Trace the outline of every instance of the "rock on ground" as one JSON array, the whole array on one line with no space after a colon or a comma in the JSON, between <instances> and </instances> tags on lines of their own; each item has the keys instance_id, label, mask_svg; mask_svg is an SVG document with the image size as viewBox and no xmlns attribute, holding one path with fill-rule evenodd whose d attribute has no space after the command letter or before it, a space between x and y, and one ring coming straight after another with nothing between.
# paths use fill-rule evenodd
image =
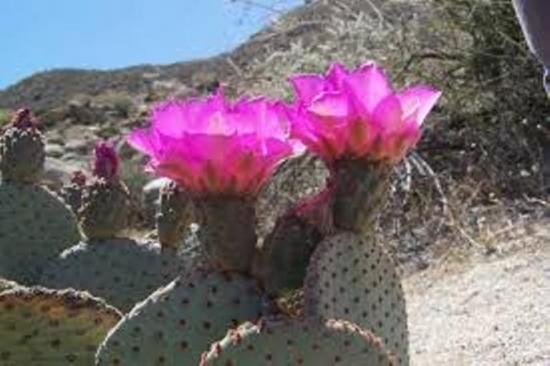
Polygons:
<instances>
[{"instance_id":1,"label":"rock on ground","mask_svg":"<svg viewBox=\"0 0 550 366\"><path fill-rule=\"evenodd\" d=\"M535 365L550 366L550 223L546 223L544 234L536 244L495 260L484 260L469 264L443 265L411 276L404 281L408 304L411 347L411 365L416 366L447 365L451 366L474 365L478 366L517 365Z\"/></svg>"}]
</instances>

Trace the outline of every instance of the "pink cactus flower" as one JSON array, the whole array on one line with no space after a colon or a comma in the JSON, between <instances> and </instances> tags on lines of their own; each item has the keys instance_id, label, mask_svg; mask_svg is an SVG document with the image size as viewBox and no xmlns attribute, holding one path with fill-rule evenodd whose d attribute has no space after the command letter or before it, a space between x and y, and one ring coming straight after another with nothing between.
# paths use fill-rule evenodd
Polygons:
<instances>
[{"instance_id":1,"label":"pink cactus flower","mask_svg":"<svg viewBox=\"0 0 550 366\"><path fill-rule=\"evenodd\" d=\"M93 170L93 174L97 177L100 177L109 180L116 178L118 175L120 162L119 161L118 155L114 147L108 142L103 141L96 144L95 149L95 158Z\"/></svg>"},{"instance_id":2,"label":"pink cactus flower","mask_svg":"<svg viewBox=\"0 0 550 366\"><path fill-rule=\"evenodd\" d=\"M363 158L377 160L386 159L394 163L399 161L414 146L421 136L421 126L424 120L441 95L440 91L427 86L413 86L399 92L394 91L389 80L382 69L374 63L368 63L353 70L347 70L342 64L333 64L326 75L304 74L292 77L291 81L298 97L292 123L292 133L313 151L330 163L342 158Z\"/></svg>"},{"instance_id":3,"label":"pink cactus flower","mask_svg":"<svg viewBox=\"0 0 550 366\"><path fill-rule=\"evenodd\" d=\"M129 137L128 142L132 146L150 156L149 169L158 175L171 178L193 193L206 194L255 195L272 174L277 165L285 158L298 151L302 145L296 140L289 140L290 130L288 118L288 107L280 102L273 102L261 97L253 99L243 98L234 103L228 102L220 89L216 94L205 99L192 99L184 101L172 101L158 105L152 112L152 123L151 127L134 131Z\"/></svg>"}]
</instances>

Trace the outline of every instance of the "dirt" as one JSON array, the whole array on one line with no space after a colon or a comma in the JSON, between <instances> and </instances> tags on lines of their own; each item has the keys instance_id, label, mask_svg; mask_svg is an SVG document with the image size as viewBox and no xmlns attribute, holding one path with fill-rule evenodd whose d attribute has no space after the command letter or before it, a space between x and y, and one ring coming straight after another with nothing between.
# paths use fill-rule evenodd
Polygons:
<instances>
[{"instance_id":1,"label":"dirt","mask_svg":"<svg viewBox=\"0 0 550 366\"><path fill-rule=\"evenodd\" d=\"M436 266L410 276L404 282L408 304L411 346L411 362L412 366L449 365L453 366L472 365L531 365L550 366L550 219L532 226L529 233L513 243L506 243L502 252L495 257L477 257L466 262L448 259Z\"/></svg>"}]
</instances>

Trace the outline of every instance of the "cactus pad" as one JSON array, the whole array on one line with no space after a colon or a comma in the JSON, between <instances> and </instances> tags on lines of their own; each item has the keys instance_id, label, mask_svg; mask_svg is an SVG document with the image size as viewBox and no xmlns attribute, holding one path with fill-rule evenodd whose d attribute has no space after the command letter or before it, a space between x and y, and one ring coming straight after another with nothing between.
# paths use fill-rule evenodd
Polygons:
<instances>
[{"instance_id":1,"label":"cactus pad","mask_svg":"<svg viewBox=\"0 0 550 366\"><path fill-rule=\"evenodd\" d=\"M129 192L126 186L119 180L107 180L103 178L96 178L84 191L82 197L81 206L78 213L83 233L87 238L106 239L114 237L127 227L130 211Z\"/></svg>"},{"instance_id":2,"label":"cactus pad","mask_svg":"<svg viewBox=\"0 0 550 366\"><path fill-rule=\"evenodd\" d=\"M408 365L408 338L406 309L404 295L397 268L386 252L372 240L367 240L349 232L342 232L321 242L312 257L305 283L305 298L306 314L326 319L337 318L351 321L364 329L368 329L382 339L388 350L398 357L400 365Z\"/></svg>"},{"instance_id":3,"label":"cactus pad","mask_svg":"<svg viewBox=\"0 0 550 366\"><path fill-rule=\"evenodd\" d=\"M23 128L14 126L7 129L0 138L0 168L3 180L24 183L29 183L36 182L42 173L45 159L45 155L43 137L39 130L33 127Z\"/></svg>"},{"instance_id":4,"label":"cactus pad","mask_svg":"<svg viewBox=\"0 0 550 366\"><path fill-rule=\"evenodd\" d=\"M371 334L348 322L332 320L321 322L312 319L300 320L279 319L281 320L262 320L256 325L247 322L235 330L231 330L223 340L212 345L210 352L203 356L200 366L229 365L271 365L275 366L298 365L341 365L354 366L358 365L379 366L386 366L394 364L390 355L385 352L381 341Z\"/></svg>"},{"instance_id":5,"label":"cactus pad","mask_svg":"<svg viewBox=\"0 0 550 366\"><path fill-rule=\"evenodd\" d=\"M99 349L96 361L99 366L116 365L127 366L163 365L194 366L199 363L201 354L206 351L213 342L223 337L229 328L247 320L257 320L262 314L264 308L263 301L253 281L237 274L205 273L197 271L181 277L153 294L145 301L137 305L111 332Z\"/></svg>"},{"instance_id":6,"label":"cactus pad","mask_svg":"<svg viewBox=\"0 0 550 366\"><path fill-rule=\"evenodd\" d=\"M123 311L128 311L138 302L143 300L158 288L167 284L177 277L182 270L183 262L176 256L162 252L159 244L145 243L138 243L130 239L112 239L108 240L92 240L86 243L81 243L66 250L46 268L42 277L41 284L54 288L72 288L89 291L93 295L101 297Z\"/></svg>"},{"instance_id":7,"label":"cactus pad","mask_svg":"<svg viewBox=\"0 0 550 366\"><path fill-rule=\"evenodd\" d=\"M59 254L62 250L80 241L80 235L75 217L68 207L61 202L54 194L44 188L31 185L1 182L0 190L0 276L26 284L35 284L39 277L47 261Z\"/></svg>"},{"instance_id":8,"label":"cactus pad","mask_svg":"<svg viewBox=\"0 0 550 366\"><path fill-rule=\"evenodd\" d=\"M256 250L257 237L255 230L256 219L254 201L242 198L215 196L213 197L193 197L193 206L200 225L198 237L206 253L210 258L212 263L222 270L229 271L248 272L252 264L252 260Z\"/></svg>"},{"instance_id":9,"label":"cactus pad","mask_svg":"<svg viewBox=\"0 0 550 366\"><path fill-rule=\"evenodd\" d=\"M20 366L24 365L43 366L72 365L88 366L93 364L94 357L97 347L108 331L119 321L121 314L114 308L107 305L102 301L87 294L76 292L72 290L56 291L39 288L18 288L0 293L0 365L7 366Z\"/></svg>"},{"instance_id":10,"label":"cactus pad","mask_svg":"<svg viewBox=\"0 0 550 366\"><path fill-rule=\"evenodd\" d=\"M335 226L341 230L347 230L364 233L366 235L370 235L381 207L385 203L386 193L389 186L388 180L392 170L392 165L385 162L372 162L361 159L348 160L342 159L335 164L334 173L335 189L333 207L333 217Z\"/></svg>"},{"instance_id":11,"label":"cactus pad","mask_svg":"<svg viewBox=\"0 0 550 366\"><path fill-rule=\"evenodd\" d=\"M156 225L160 243L164 247L176 247L180 243L186 229L192 223L193 212L192 203L190 198L187 193L174 182L170 182L165 186L161 188L159 196L160 205L156 217Z\"/></svg>"}]
</instances>

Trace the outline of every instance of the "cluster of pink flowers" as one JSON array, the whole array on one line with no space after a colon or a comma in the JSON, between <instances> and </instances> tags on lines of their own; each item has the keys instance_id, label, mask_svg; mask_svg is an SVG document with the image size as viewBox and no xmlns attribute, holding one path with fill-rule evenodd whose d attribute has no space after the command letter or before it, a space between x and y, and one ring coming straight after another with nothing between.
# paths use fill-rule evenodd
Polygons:
<instances>
[{"instance_id":1,"label":"cluster of pink flowers","mask_svg":"<svg viewBox=\"0 0 550 366\"><path fill-rule=\"evenodd\" d=\"M167 102L159 105L153 110L151 127L134 131L129 138L130 145L150 156L149 169L158 175L171 178L194 193L215 194L254 195L259 191L281 161L302 151L305 146L320 156L331 166L341 159L385 160L395 165L420 139L422 123L441 95L439 91L427 86L417 86L396 92L382 69L375 64L369 63L350 71L340 64L334 64L325 75L303 74L290 78L298 97L293 104L261 98L243 98L231 104L220 91L209 98Z\"/></svg>"}]
</instances>

